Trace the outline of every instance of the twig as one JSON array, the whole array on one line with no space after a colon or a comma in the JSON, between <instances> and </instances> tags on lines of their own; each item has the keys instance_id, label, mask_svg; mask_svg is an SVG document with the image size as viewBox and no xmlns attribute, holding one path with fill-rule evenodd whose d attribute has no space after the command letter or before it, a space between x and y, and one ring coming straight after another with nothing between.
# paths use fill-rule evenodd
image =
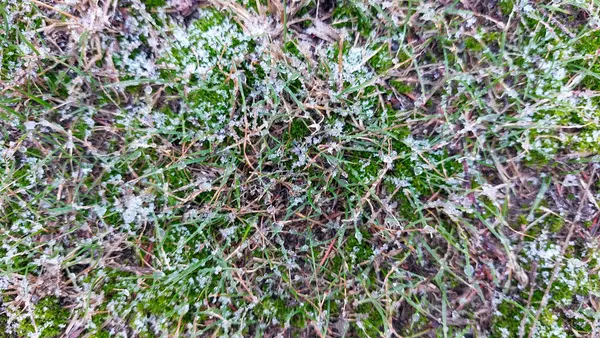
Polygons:
<instances>
[{"instance_id":1,"label":"twig","mask_svg":"<svg viewBox=\"0 0 600 338\"><path fill-rule=\"evenodd\" d=\"M32 2L38 5L52 10L59 13L72 19L78 19L78 18L68 13L54 7L50 5L37 0L29 0Z\"/></svg>"},{"instance_id":2,"label":"twig","mask_svg":"<svg viewBox=\"0 0 600 338\"><path fill-rule=\"evenodd\" d=\"M331 241L331 242L327 250L321 260L319 264L319 267L322 267L324 263L327 259L332 249L335 242L336 237L334 237Z\"/></svg>"}]
</instances>

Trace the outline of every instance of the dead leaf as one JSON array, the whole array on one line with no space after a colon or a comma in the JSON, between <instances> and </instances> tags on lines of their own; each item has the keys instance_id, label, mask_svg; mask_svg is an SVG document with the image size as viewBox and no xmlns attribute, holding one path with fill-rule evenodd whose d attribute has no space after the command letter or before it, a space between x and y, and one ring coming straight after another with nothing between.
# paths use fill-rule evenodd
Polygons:
<instances>
[{"instance_id":1,"label":"dead leaf","mask_svg":"<svg viewBox=\"0 0 600 338\"><path fill-rule=\"evenodd\" d=\"M283 21L283 6L280 0L269 0L268 3L268 9L270 14L281 21Z\"/></svg>"},{"instance_id":2,"label":"dead leaf","mask_svg":"<svg viewBox=\"0 0 600 338\"><path fill-rule=\"evenodd\" d=\"M310 27L306 30L306 33L317 37L325 41L332 43L338 41L340 37L339 33L333 28L329 25L317 19L313 20L314 26Z\"/></svg>"}]
</instances>

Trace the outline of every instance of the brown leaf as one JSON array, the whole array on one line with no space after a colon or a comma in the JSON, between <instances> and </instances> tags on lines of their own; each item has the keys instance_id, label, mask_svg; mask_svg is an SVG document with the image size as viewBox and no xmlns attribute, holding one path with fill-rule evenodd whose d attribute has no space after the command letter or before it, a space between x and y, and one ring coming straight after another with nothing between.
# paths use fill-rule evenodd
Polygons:
<instances>
[{"instance_id":1,"label":"brown leaf","mask_svg":"<svg viewBox=\"0 0 600 338\"><path fill-rule=\"evenodd\" d=\"M284 16L283 13L283 6L280 0L269 0L268 3L268 7L269 13L272 17L273 16L281 21L283 21Z\"/></svg>"},{"instance_id":2,"label":"brown leaf","mask_svg":"<svg viewBox=\"0 0 600 338\"><path fill-rule=\"evenodd\" d=\"M306 33L313 35L323 40L327 41L331 43L338 41L340 37L339 33L333 28L329 25L317 19L313 20L314 26L310 27L306 30Z\"/></svg>"}]
</instances>

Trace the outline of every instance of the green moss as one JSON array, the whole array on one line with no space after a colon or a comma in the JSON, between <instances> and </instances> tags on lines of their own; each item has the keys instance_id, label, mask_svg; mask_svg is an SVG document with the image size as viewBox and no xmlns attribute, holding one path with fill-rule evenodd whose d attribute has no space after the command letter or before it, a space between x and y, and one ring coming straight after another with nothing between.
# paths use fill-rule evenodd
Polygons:
<instances>
[{"instance_id":1,"label":"green moss","mask_svg":"<svg viewBox=\"0 0 600 338\"><path fill-rule=\"evenodd\" d=\"M548 165L551 159L549 155L536 150L531 150L527 155L525 159L525 163L528 165L535 167L542 167Z\"/></svg>"},{"instance_id":2,"label":"green moss","mask_svg":"<svg viewBox=\"0 0 600 338\"><path fill-rule=\"evenodd\" d=\"M300 118L294 118L290 124L286 133L284 133L284 140L287 142L294 140L300 140L305 137L310 135L310 130L307 124L306 119Z\"/></svg>"},{"instance_id":3,"label":"green moss","mask_svg":"<svg viewBox=\"0 0 600 338\"><path fill-rule=\"evenodd\" d=\"M390 80L390 84L399 94L403 94L412 93L414 89L413 88L412 86L406 83L400 81L394 80Z\"/></svg>"},{"instance_id":4,"label":"green moss","mask_svg":"<svg viewBox=\"0 0 600 338\"><path fill-rule=\"evenodd\" d=\"M581 131L578 136L577 140L573 146L577 151L585 152L600 153L600 140L599 133L600 129L596 126L591 126L591 127Z\"/></svg>"},{"instance_id":5,"label":"green moss","mask_svg":"<svg viewBox=\"0 0 600 338\"><path fill-rule=\"evenodd\" d=\"M172 168L174 169L164 171L164 180L157 181L161 183L166 183L171 186L175 186L182 187L188 185L191 181L191 176L187 168ZM184 197L188 193L185 189L176 195L180 197Z\"/></svg>"},{"instance_id":6,"label":"green moss","mask_svg":"<svg viewBox=\"0 0 600 338\"><path fill-rule=\"evenodd\" d=\"M370 260L373 255L373 251L372 246L369 240L372 236L367 230L362 229L357 231L359 231L362 237L361 241L359 242L355 235L349 236L343 247L345 253L348 257L352 256L356 257L356 262L359 263Z\"/></svg>"},{"instance_id":7,"label":"green moss","mask_svg":"<svg viewBox=\"0 0 600 338\"><path fill-rule=\"evenodd\" d=\"M474 38L469 36L470 37L466 37L464 41L465 47L465 49L473 51L479 51L483 50L483 46L478 40Z\"/></svg>"},{"instance_id":8,"label":"green moss","mask_svg":"<svg viewBox=\"0 0 600 338\"><path fill-rule=\"evenodd\" d=\"M401 128L396 128L389 131L389 136L391 137L392 149L399 154L405 153L410 151L410 147L409 147L403 142L407 137L411 135L410 129L407 127L399 127ZM389 116L389 119L393 120L394 118L393 116Z\"/></svg>"},{"instance_id":9,"label":"green moss","mask_svg":"<svg viewBox=\"0 0 600 338\"><path fill-rule=\"evenodd\" d=\"M556 121L561 124L576 124L574 125L584 124L585 122L579 111L575 110L563 110L554 109L550 110L541 110L535 113L533 117L536 121L545 118L550 118Z\"/></svg>"},{"instance_id":10,"label":"green moss","mask_svg":"<svg viewBox=\"0 0 600 338\"><path fill-rule=\"evenodd\" d=\"M225 19L225 15L217 10L209 8L203 10L204 16L195 21L194 20L194 25L201 30L205 32L212 28L214 26L221 24Z\"/></svg>"},{"instance_id":11,"label":"green moss","mask_svg":"<svg viewBox=\"0 0 600 338\"><path fill-rule=\"evenodd\" d=\"M492 32L483 32L482 35L482 40L486 42L487 43L500 43L500 42L502 38L502 34L500 32L494 31L490 31Z\"/></svg>"},{"instance_id":12,"label":"green moss","mask_svg":"<svg viewBox=\"0 0 600 338\"><path fill-rule=\"evenodd\" d=\"M519 329L521 321L524 315L523 310L512 302L508 301L504 301L497 306L497 314L494 316L491 333L490 337L497 338L504 337L503 332L505 329L514 336L518 336ZM529 324L525 327L528 328Z\"/></svg>"},{"instance_id":13,"label":"green moss","mask_svg":"<svg viewBox=\"0 0 600 338\"><path fill-rule=\"evenodd\" d=\"M548 220L547 221L549 225L549 230L555 233L559 232L562 229L564 225L564 219L561 218L556 216L550 216Z\"/></svg>"},{"instance_id":14,"label":"green moss","mask_svg":"<svg viewBox=\"0 0 600 338\"><path fill-rule=\"evenodd\" d=\"M358 32L363 36L367 37L375 26L373 21L370 16L369 12L357 6L351 1L342 1L342 3L336 6L333 12L333 20L338 23L332 25L336 28L341 28L343 27L352 29Z\"/></svg>"},{"instance_id":15,"label":"green moss","mask_svg":"<svg viewBox=\"0 0 600 338\"><path fill-rule=\"evenodd\" d=\"M166 5L166 1L164 0L142 0L142 3L148 8L162 7Z\"/></svg>"},{"instance_id":16,"label":"green moss","mask_svg":"<svg viewBox=\"0 0 600 338\"><path fill-rule=\"evenodd\" d=\"M584 57L584 59L573 62L572 64L576 70L585 69L589 72L581 82L580 87L591 90L600 90L600 82L599 78L600 74L600 64L597 60L597 51L600 50L600 30L598 30L586 35L582 37L574 43L574 48L578 54Z\"/></svg>"},{"instance_id":17,"label":"green moss","mask_svg":"<svg viewBox=\"0 0 600 338\"><path fill-rule=\"evenodd\" d=\"M380 171L383 166L383 162L379 158L374 156L372 153L364 151L353 151L348 154L348 159L345 170L346 170L349 176L348 181L359 186L363 186L370 185L371 182L378 177Z\"/></svg>"},{"instance_id":18,"label":"green moss","mask_svg":"<svg viewBox=\"0 0 600 338\"><path fill-rule=\"evenodd\" d=\"M356 312L360 318L360 324L355 323L357 322L352 323L355 331L359 337L381 337L384 329L384 319L378 311L374 307L374 303L373 305L371 302L362 304L357 307Z\"/></svg>"},{"instance_id":19,"label":"green moss","mask_svg":"<svg viewBox=\"0 0 600 338\"><path fill-rule=\"evenodd\" d=\"M35 325L28 316L20 324L18 331L19 336L27 336L32 333L36 332L35 327L41 330L39 337L58 337L66 326L69 318L69 310L63 307L58 297L45 297L36 304L33 314Z\"/></svg>"},{"instance_id":20,"label":"green moss","mask_svg":"<svg viewBox=\"0 0 600 338\"><path fill-rule=\"evenodd\" d=\"M272 296L267 297L262 299L253 310L254 314L257 318L268 318L263 322L270 322L272 318L276 319L278 322L283 323L289 322L293 328L301 328L305 324L307 319L302 311L298 311L297 307L288 306L287 302L283 299Z\"/></svg>"},{"instance_id":21,"label":"green moss","mask_svg":"<svg viewBox=\"0 0 600 338\"><path fill-rule=\"evenodd\" d=\"M140 303L137 307L137 309L140 314L145 312L159 316L163 316L173 309L173 305L177 302L170 293L165 293L159 291L151 297L152 301ZM185 299L179 299L184 302L188 301ZM182 297L184 295L179 295Z\"/></svg>"},{"instance_id":22,"label":"green moss","mask_svg":"<svg viewBox=\"0 0 600 338\"><path fill-rule=\"evenodd\" d=\"M447 185L447 178L439 175L442 174L451 177L462 171L462 165L457 161L449 157L447 153L440 155L431 155L426 157L431 165L435 166L435 170L424 169L419 173L415 172L415 164L411 158L404 158L395 162L392 173L394 177L407 180L419 195L428 195L432 193L432 188L439 187Z\"/></svg>"},{"instance_id":23,"label":"green moss","mask_svg":"<svg viewBox=\"0 0 600 338\"><path fill-rule=\"evenodd\" d=\"M222 95L222 91L228 91L229 88L225 86L214 88L210 88L212 89L204 88L195 90L189 93L187 98L190 105L195 106L199 106L200 104L207 103L220 107L224 105L228 105L229 99L227 95L225 96Z\"/></svg>"},{"instance_id":24,"label":"green moss","mask_svg":"<svg viewBox=\"0 0 600 338\"><path fill-rule=\"evenodd\" d=\"M585 35L578 40L576 42L574 45L575 49L583 54L595 54L600 47L600 30L597 30Z\"/></svg>"},{"instance_id":25,"label":"green moss","mask_svg":"<svg viewBox=\"0 0 600 338\"><path fill-rule=\"evenodd\" d=\"M548 215L544 220L531 227L528 231L528 235L532 236L532 240L545 231L549 230L550 232L557 233L563 228L565 222L563 218L556 216L552 215ZM527 215L520 215L517 220L518 225L526 226L530 223L527 219ZM535 211L534 218L536 219L542 216L543 212L539 211ZM545 203L542 203L543 206Z\"/></svg>"},{"instance_id":26,"label":"green moss","mask_svg":"<svg viewBox=\"0 0 600 338\"><path fill-rule=\"evenodd\" d=\"M592 292L597 292L598 288L597 278L587 272L591 270L590 262L584 257L573 257L578 254L569 250L565 256L564 264L550 290L551 295L545 307L542 309L540 319L537 325L539 336L544 337L559 337L561 327L579 327L583 330L587 329L583 322L575 318L565 315L563 309L569 306L579 297L585 297ZM529 331L532 314L538 311L544 297L545 291L548 285L548 276L552 274L553 267L543 267L543 263L549 263L542 259L536 275L536 288L533 293L530 301L525 302L529 297L529 290L520 293L520 297L504 300L497 308L497 313L494 317L491 337L502 337L507 330L510 336L517 335L523 316L530 318L525 327L525 332ZM551 216L544 221L540 228L558 231L564 222L560 218ZM539 250L545 250L550 249L551 243L546 243L547 247L535 247ZM533 237L537 237L536 234L539 230L537 226L533 230ZM523 255L522 258L529 259L527 255ZM524 308L527 303L529 308Z\"/></svg>"},{"instance_id":27,"label":"green moss","mask_svg":"<svg viewBox=\"0 0 600 338\"><path fill-rule=\"evenodd\" d=\"M289 41L284 44L284 51L285 51L299 58L302 58L303 56L300 50L298 49L296 41Z\"/></svg>"},{"instance_id":28,"label":"green moss","mask_svg":"<svg viewBox=\"0 0 600 338\"><path fill-rule=\"evenodd\" d=\"M516 221L517 227L514 229L518 229L522 226L526 226L529 222L527 219L527 215L522 214L522 215L517 216Z\"/></svg>"},{"instance_id":29,"label":"green moss","mask_svg":"<svg viewBox=\"0 0 600 338\"><path fill-rule=\"evenodd\" d=\"M498 6L502 14L506 16L507 15L511 15L509 14L513 11L514 5L515 5L514 0L502 0L498 2Z\"/></svg>"},{"instance_id":30,"label":"green moss","mask_svg":"<svg viewBox=\"0 0 600 338\"><path fill-rule=\"evenodd\" d=\"M91 338L107 338L111 337L110 333L108 331L104 330L101 328L102 326L109 316L107 313L99 313L101 314L97 314L92 317L92 321L96 328L96 329L90 331L89 333ZM105 310L105 306L103 303L102 310Z\"/></svg>"},{"instance_id":31,"label":"green moss","mask_svg":"<svg viewBox=\"0 0 600 338\"><path fill-rule=\"evenodd\" d=\"M90 337L95 338L110 338L111 336L110 332L109 332L105 330L99 330L91 335Z\"/></svg>"},{"instance_id":32,"label":"green moss","mask_svg":"<svg viewBox=\"0 0 600 338\"><path fill-rule=\"evenodd\" d=\"M416 333L427 331L431 324L427 316L421 314L415 311L408 320L409 324L402 328L401 332L404 336L408 337L412 336ZM418 302L419 301L418 297L412 296L410 298L416 298L412 300Z\"/></svg>"},{"instance_id":33,"label":"green moss","mask_svg":"<svg viewBox=\"0 0 600 338\"><path fill-rule=\"evenodd\" d=\"M6 315L2 314L0 314L0 338L12 338L12 336L8 333L7 332L8 317Z\"/></svg>"},{"instance_id":34,"label":"green moss","mask_svg":"<svg viewBox=\"0 0 600 338\"><path fill-rule=\"evenodd\" d=\"M64 70L57 71L53 69L45 74L44 78L45 82L49 89L51 91L58 97L69 97L69 90L67 87L71 82L71 78L68 72Z\"/></svg>"},{"instance_id":35,"label":"green moss","mask_svg":"<svg viewBox=\"0 0 600 338\"><path fill-rule=\"evenodd\" d=\"M389 53L389 48L383 48L374 55L369 59L369 63L371 67L375 70L375 72L379 74L384 72L390 69L393 65L392 58Z\"/></svg>"}]
</instances>

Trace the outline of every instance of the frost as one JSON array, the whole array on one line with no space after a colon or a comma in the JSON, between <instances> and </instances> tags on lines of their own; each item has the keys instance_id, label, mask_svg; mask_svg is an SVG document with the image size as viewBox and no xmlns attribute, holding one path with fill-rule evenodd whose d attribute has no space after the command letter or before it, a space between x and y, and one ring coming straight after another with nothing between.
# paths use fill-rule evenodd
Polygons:
<instances>
[{"instance_id":1,"label":"frost","mask_svg":"<svg viewBox=\"0 0 600 338\"><path fill-rule=\"evenodd\" d=\"M567 175L566 175L562 183L564 187L575 187L579 186L579 181L576 175L569 174Z\"/></svg>"},{"instance_id":2,"label":"frost","mask_svg":"<svg viewBox=\"0 0 600 338\"><path fill-rule=\"evenodd\" d=\"M124 223L127 224L136 223L136 221L140 221L146 219L153 211L153 204L151 201L153 200L153 196L149 195L143 195L139 196L131 195L124 198L124 207L122 211L122 215Z\"/></svg>"},{"instance_id":3,"label":"frost","mask_svg":"<svg viewBox=\"0 0 600 338\"><path fill-rule=\"evenodd\" d=\"M24 123L25 128L29 131L29 130L33 130L37 126L37 122L33 121L28 121Z\"/></svg>"}]
</instances>

